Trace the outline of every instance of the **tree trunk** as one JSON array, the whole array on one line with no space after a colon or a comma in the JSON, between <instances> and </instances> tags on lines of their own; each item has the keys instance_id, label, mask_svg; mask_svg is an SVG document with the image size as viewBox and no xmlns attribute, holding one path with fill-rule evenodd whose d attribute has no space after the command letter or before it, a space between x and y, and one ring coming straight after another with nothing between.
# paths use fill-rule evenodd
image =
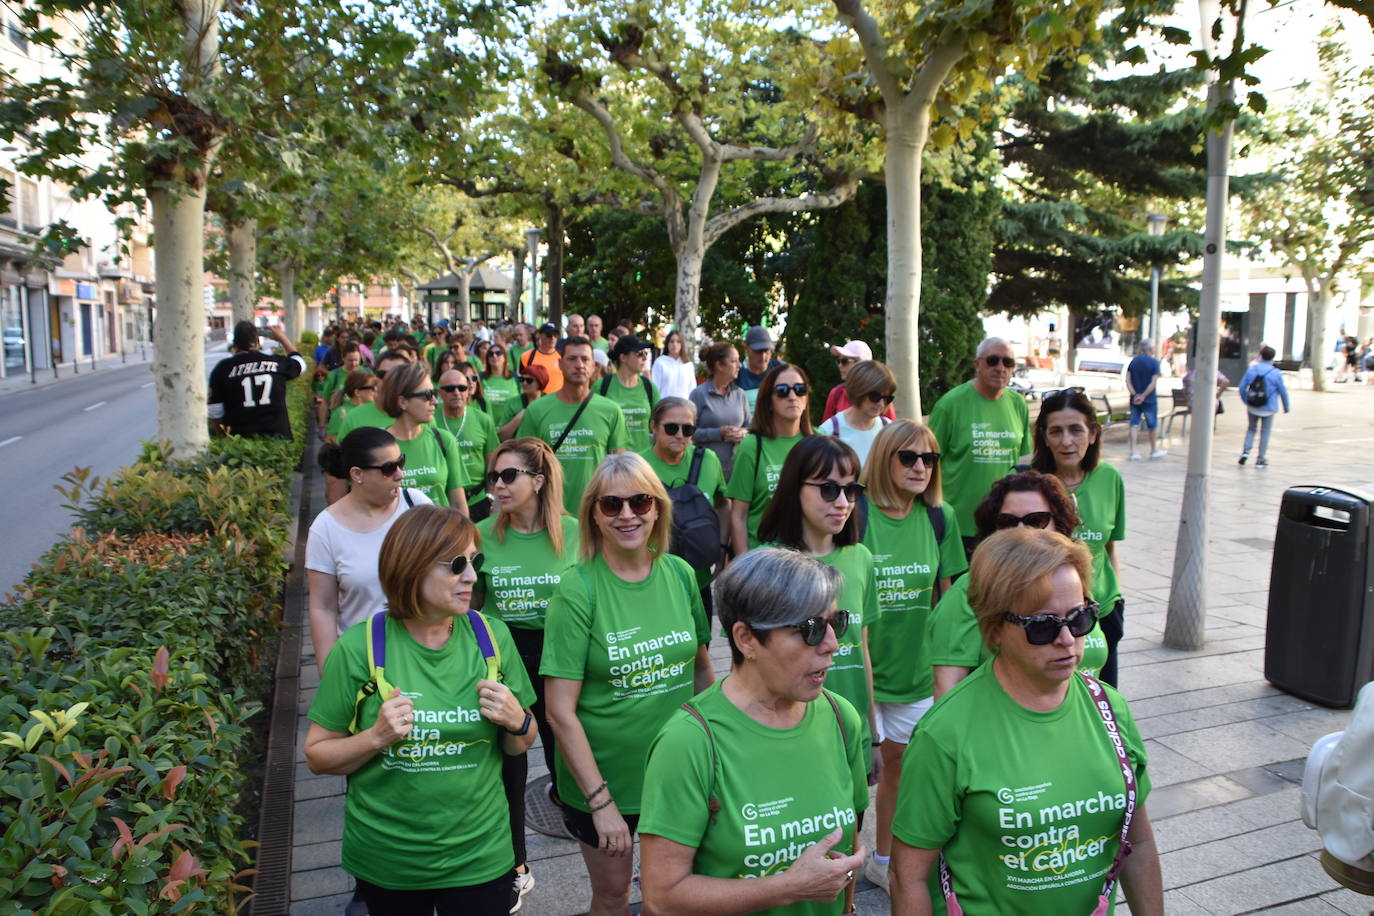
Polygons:
<instances>
[{"instance_id":1,"label":"tree trunk","mask_svg":"<svg viewBox=\"0 0 1374 916\"><path fill-rule=\"evenodd\" d=\"M886 363L903 383L897 390L896 410L898 417L923 418L919 380L919 314L922 261L920 202L921 159L929 130L929 109L902 117L901 109L894 106L887 109L885 168L887 218Z\"/></svg>"},{"instance_id":2,"label":"tree trunk","mask_svg":"<svg viewBox=\"0 0 1374 916\"><path fill-rule=\"evenodd\" d=\"M252 321L257 300L256 289L257 251L257 219L247 218L229 222L227 236L229 267L228 289L233 322Z\"/></svg>"},{"instance_id":3,"label":"tree trunk","mask_svg":"<svg viewBox=\"0 0 1374 916\"><path fill-rule=\"evenodd\" d=\"M507 318L512 321L522 321L522 304L524 280L525 253L523 248L516 248L511 251L514 265L513 274L513 283L507 307Z\"/></svg>"},{"instance_id":4,"label":"tree trunk","mask_svg":"<svg viewBox=\"0 0 1374 916\"><path fill-rule=\"evenodd\" d=\"M203 183L196 188L184 186L176 190L161 187L150 189L157 254L155 272L158 291L158 309L154 356L154 367L158 437L169 443L173 454L180 458L194 457L208 447L204 348L205 313L203 301L204 278L203 237L206 194Z\"/></svg>"},{"instance_id":5,"label":"tree trunk","mask_svg":"<svg viewBox=\"0 0 1374 916\"><path fill-rule=\"evenodd\" d=\"M564 217L561 205L551 201L547 207L546 240L548 251L545 260L548 309L548 320L557 327L562 328L563 306L563 288ZM539 323L535 315L535 324Z\"/></svg>"},{"instance_id":6,"label":"tree trunk","mask_svg":"<svg viewBox=\"0 0 1374 916\"><path fill-rule=\"evenodd\" d=\"M475 266L461 268L456 274L459 282L457 309L457 320L460 324L472 322L471 309L470 286L473 273L476 270Z\"/></svg>"},{"instance_id":7,"label":"tree trunk","mask_svg":"<svg viewBox=\"0 0 1374 916\"><path fill-rule=\"evenodd\" d=\"M1310 363L1314 391L1327 392L1326 364L1332 357L1332 352L1328 347L1329 338L1326 331L1329 312L1331 277L1311 275L1304 269L1304 278L1309 293L1308 306L1307 336L1309 343ZM1344 360L1344 353L1336 353L1337 360Z\"/></svg>"},{"instance_id":8,"label":"tree trunk","mask_svg":"<svg viewBox=\"0 0 1374 916\"><path fill-rule=\"evenodd\" d=\"M286 263L279 268L281 298L287 335L294 342L299 342L301 333L305 330L305 306L298 298L295 291L296 271L294 264Z\"/></svg>"},{"instance_id":9,"label":"tree trunk","mask_svg":"<svg viewBox=\"0 0 1374 916\"><path fill-rule=\"evenodd\" d=\"M700 342L698 335L698 313L702 267L707 248L705 233L711 200L718 185L722 161L708 154L703 154L700 176L692 197L687 216L685 232L675 252L677 264L675 288L675 324L682 337L688 352L695 352Z\"/></svg>"}]
</instances>

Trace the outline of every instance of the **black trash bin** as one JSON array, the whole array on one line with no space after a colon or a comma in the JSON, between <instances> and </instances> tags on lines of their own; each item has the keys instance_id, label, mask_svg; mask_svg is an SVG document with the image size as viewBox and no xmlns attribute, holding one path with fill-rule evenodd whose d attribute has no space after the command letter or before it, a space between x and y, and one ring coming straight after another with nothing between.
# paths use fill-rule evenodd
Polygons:
<instances>
[{"instance_id":1,"label":"black trash bin","mask_svg":"<svg viewBox=\"0 0 1374 916\"><path fill-rule=\"evenodd\" d=\"M1267 680L1282 690L1327 707L1351 708L1360 688L1374 677L1374 544L1370 530L1374 497L1363 491L1320 486L1296 486L1284 492L1274 545L1268 606L1264 673Z\"/></svg>"}]
</instances>

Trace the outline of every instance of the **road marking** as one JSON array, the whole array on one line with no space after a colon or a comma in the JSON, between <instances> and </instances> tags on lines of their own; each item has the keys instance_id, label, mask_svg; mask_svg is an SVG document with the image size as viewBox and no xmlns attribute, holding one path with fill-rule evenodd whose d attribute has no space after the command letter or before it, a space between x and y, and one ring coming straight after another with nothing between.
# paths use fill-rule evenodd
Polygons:
<instances>
[{"instance_id":1,"label":"road marking","mask_svg":"<svg viewBox=\"0 0 1374 916\"><path fill-rule=\"evenodd\" d=\"M83 409L85 413L103 406L108 402L105 401L100 401Z\"/></svg>"},{"instance_id":2,"label":"road marking","mask_svg":"<svg viewBox=\"0 0 1374 916\"><path fill-rule=\"evenodd\" d=\"M143 389L153 386L156 383L151 381L140 386Z\"/></svg>"},{"instance_id":3,"label":"road marking","mask_svg":"<svg viewBox=\"0 0 1374 916\"><path fill-rule=\"evenodd\" d=\"M24 437L21 436L15 436L0 442L0 447L3 447L18 441Z\"/></svg>"}]
</instances>

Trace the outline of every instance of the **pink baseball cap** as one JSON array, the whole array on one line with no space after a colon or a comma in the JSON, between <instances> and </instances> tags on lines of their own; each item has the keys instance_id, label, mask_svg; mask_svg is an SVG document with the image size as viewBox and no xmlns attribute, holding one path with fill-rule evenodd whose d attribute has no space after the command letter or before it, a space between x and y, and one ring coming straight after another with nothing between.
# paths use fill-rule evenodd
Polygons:
<instances>
[{"instance_id":1,"label":"pink baseball cap","mask_svg":"<svg viewBox=\"0 0 1374 916\"><path fill-rule=\"evenodd\" d=\"M850 340L842 347L832 345L830 349L833 355L847 357L861 361L873 360L872 350L868 344L862 341Z\"/></svg>"}]
</instances>

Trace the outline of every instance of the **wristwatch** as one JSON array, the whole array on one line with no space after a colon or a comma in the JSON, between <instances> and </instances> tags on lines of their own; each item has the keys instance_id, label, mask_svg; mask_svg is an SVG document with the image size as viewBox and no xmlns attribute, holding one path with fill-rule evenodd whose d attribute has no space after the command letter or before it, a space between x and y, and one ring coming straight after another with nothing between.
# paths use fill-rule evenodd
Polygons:
<instances>
[{"instance_id":1,"label":"wristwatch","mask_svg":"<svg viewBox=\"0 0 1374 916\"><path fill-rule=\"evenodd\" d=\"M516 736L523 736L527 734L531 725L533 718L531 711L526 709L525 718L521 727L517 730L503 729L510 734Z\"/></svg>"}]
</instances>

